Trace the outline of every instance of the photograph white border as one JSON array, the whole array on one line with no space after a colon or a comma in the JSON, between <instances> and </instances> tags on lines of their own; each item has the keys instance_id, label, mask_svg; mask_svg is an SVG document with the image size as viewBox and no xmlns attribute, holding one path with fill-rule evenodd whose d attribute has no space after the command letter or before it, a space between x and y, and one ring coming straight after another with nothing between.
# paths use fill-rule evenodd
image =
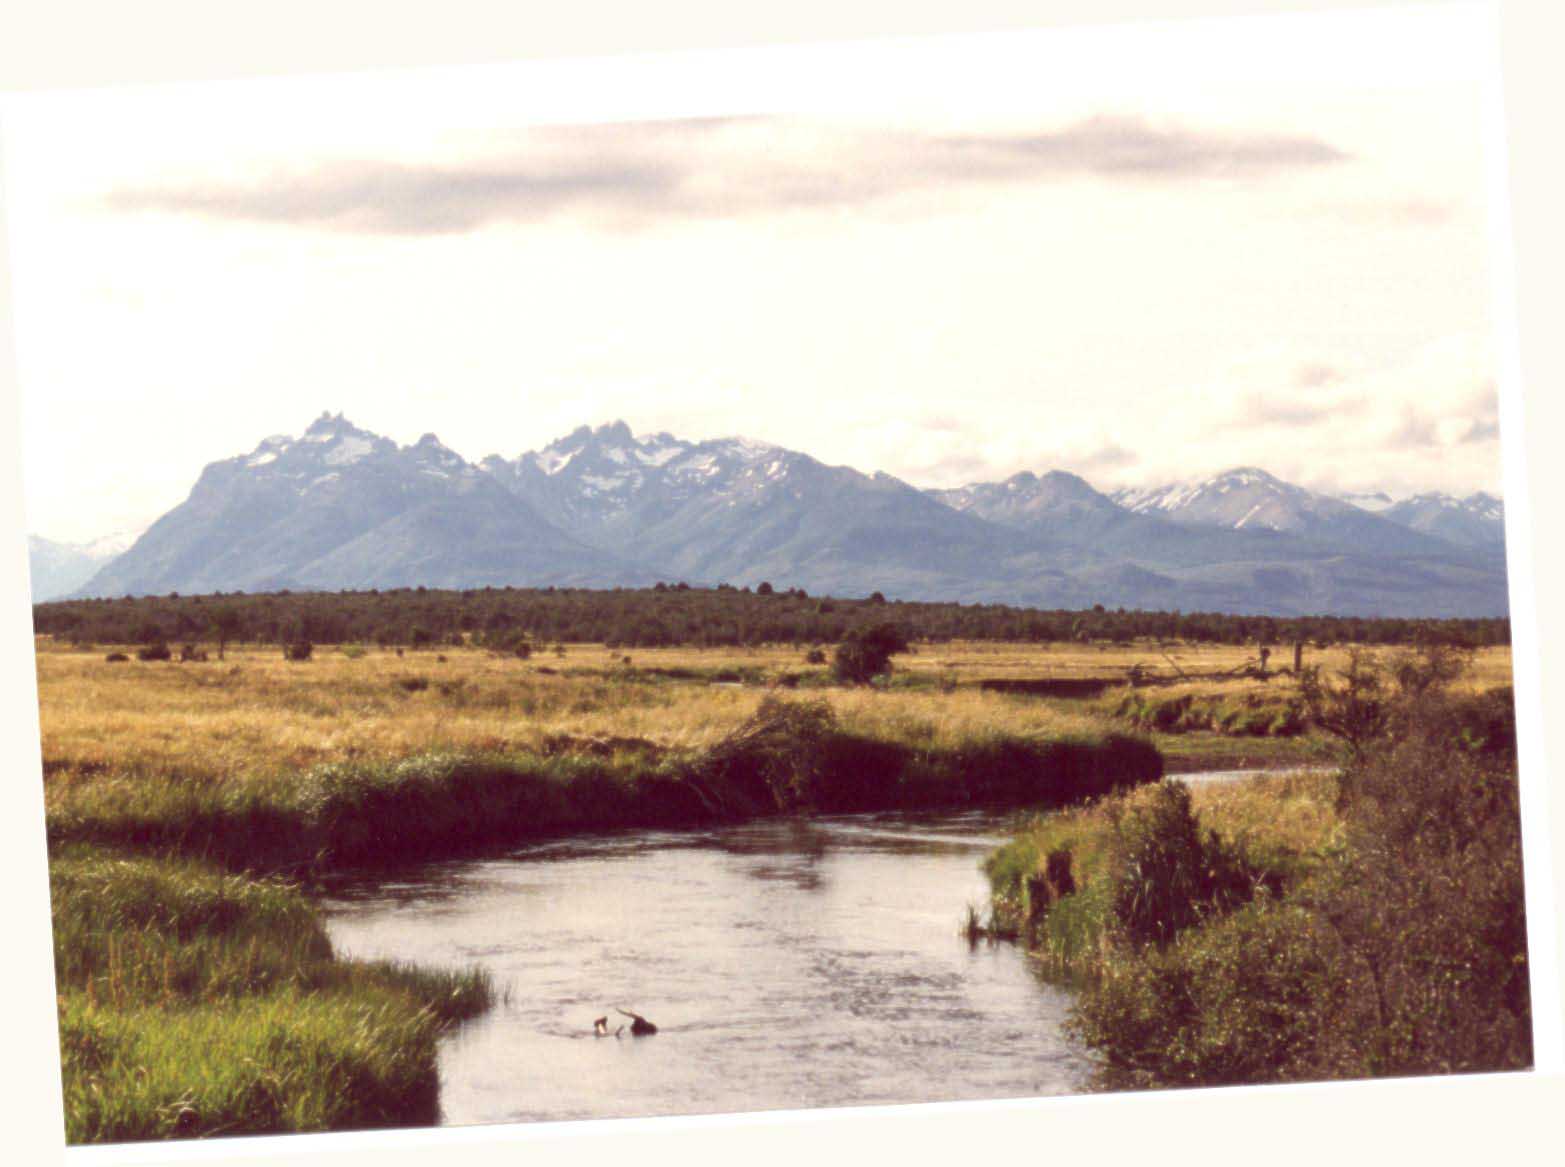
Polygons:
<instances>
[{"instance_id":1,"label":"photograph white border","mask_svg":"<svg viewBox=\"0 0 1565 1167\"><path fill-rule=\"evenodd\" d=\"M10 537L0 543L0 642L8 761L3 828L8 881L4 1114L13 1119L4 1141L22 1163L350 1163L512 1162L519 1152L548 1162L609 1161L629 1154L656 1161L712 1162L738 1155L758 1163L876 1156L931 1163L980 1154L1292 1163L1331 1158L1546 1161L1560 1146L1553 1113L1565 1099L1557 904L1565 902L1557 856L1565 855L1565 789L1546 765L1565 745L1565 725L1544 719L1548 694L1559 690L1565 621L1536 602L1565 593L1565 554L1548 539L1547 502L1565 491L1565 465L1549 439L1565 432L1553 387L1563 382L1558 330L1561 180L1554 113L1563 94L1552 74L1565 20L1548 0L1500 0L1477 6L1493 13L1504 56L1491 116L1508 149L1490 173L1497 198L1493 253L1518 697L1538 1069L1530 1074L723 1116L235 1140L61 1150L58 1054L52 998L36 707L21 500L19 408L4 252L0 248L0 522ZM596 67L626 79L636 70L668 68L674 51L688 87L666 86L640 116L712 111L712 87L757 91L769 68L794 77L790 109L840 109L840 96L798 80L799 43L826 43L817 59L920 50L910 38L960 32L970 48L992 32L1154 19L1192 33L1201 18L1293 13L1280 21L1366 7L1350 0L1101 0L1095 3L846 1L743 6L688 0L590 0L569 7L466 0L396 4L358 0L202 3L197 0L65 0L8 20L0 46L0 92L431 67L539 60L538 84ZM1349 38L1329 58L1299 61L1301 70L1374 70ZM738 53L709 51L745 45L785 46ZM984 51L1004 52L1008 37L997 36ZM1380 4L1389 12L1425 0Z\"/></svg>"}]
</instances>

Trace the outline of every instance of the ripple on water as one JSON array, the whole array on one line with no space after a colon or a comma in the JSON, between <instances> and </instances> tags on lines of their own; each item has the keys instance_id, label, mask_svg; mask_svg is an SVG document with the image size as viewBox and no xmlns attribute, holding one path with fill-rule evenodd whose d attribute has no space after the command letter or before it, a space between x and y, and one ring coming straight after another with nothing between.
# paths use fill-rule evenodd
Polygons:
<instances>
[{"instance_id":1,"label":"ripple on water","mask_svg":"<svg viewBox=\"0 0 1565 1167\"><path fill-rule=\"evenodd\" d=\"M1086 1062L1061 1036L1066 994L1037 980L1021 953L1005 945L973 953L958 933L966 907L987 895L977 862L1005 833L1008 815L962 814L767 821L715 832L626 834L529 846L500 859L436 865L384 884L353 886L333 902L329 922L333 943L345 955L391 957L437 966L480 964L506 995L496 1008L453 1031L441 1047L443 1121L451 1124L588 1118L1023 1096L1074 1091L1085 1077ZM643 1013L661 1028L652 1038L594 1037L591 1024L600 1015L628 1025L615 1006Z\"/></svg>"}]
</instances>

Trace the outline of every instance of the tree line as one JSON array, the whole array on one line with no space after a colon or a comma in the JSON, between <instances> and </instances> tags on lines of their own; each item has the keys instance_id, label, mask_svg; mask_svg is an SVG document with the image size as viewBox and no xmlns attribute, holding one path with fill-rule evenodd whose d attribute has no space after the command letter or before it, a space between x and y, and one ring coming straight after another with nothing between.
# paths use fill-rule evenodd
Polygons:
<instances>
[{"instance_id":1,"label":"tree line","mask_svg":"<svg viewBox=\"0 0 1565 1167\"><path fill-rule=\"evenodd\" d=\"M838 644L869 625L892 623L911 640L935 642L957 639L1044 642L1129 641L1140 638L1220 644L1288 645L1296 642L1401 645L1436 643L1475 647L1509 643L1509 619L1426 619L1320 616L1282 618L1218 613L1113 609L1045 610L1006 605L888 601L878 592L866 598L816 597L763 583L754 589L661 584L645 589L493 588L460 590L412 589L325 592L227 593L58 601L33 605L35 632L82 644L145 645L172 643L360 644L417 648L466 643L505 648L575 642L601 643L613 647L809 645Z\"/></svg>"}]
</instances>

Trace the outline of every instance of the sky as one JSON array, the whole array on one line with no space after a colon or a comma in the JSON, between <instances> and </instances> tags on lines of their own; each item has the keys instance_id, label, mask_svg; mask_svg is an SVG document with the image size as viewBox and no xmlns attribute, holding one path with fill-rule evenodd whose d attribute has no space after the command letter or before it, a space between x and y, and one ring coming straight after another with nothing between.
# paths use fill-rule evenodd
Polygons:
<instances>
[{"instance_id":1,"label":"sky","mask_svg":"<svg viewBox=\"0 0 1565 1167\"><path fill-rule=\"evenodd\" d=\"M1065 468L1103 489L1186 480L1247 464L1323 491L1498 491L1501 474L1488 240L1491 206L1481 54L1462 13L1413 10L1292 25L1241 23L1225 38L1154 26L870 51L506 67L17 96L1 110L30 531L77 542L145 523L183 500L202 468L332 411L405 444L430 431L470 460L537 449L580 425L614 421L694 439L740 434L932 488Z\"/></svg>"}]
</instances>

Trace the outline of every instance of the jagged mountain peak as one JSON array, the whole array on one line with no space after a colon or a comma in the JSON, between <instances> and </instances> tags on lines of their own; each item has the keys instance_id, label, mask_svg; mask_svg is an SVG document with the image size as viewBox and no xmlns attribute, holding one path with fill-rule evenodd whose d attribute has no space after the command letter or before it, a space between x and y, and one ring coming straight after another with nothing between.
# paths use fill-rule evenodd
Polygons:
<instances>
[{"instance_id":1,"label":"jagged mountain peak","mask_svg":"<svg viewBox=\"0 0 1565 1167\"><path fill-rule=\"evenodd\" d=\"M951 491L920 491L890 474L825 464L807 453L736 435L691 442L662 431L637 435L623 418L580 428L511 460L494 454L475 467L428 433L405 447L327 411L298 435L273 435L247 453L208 466L188 498L81 588L84 594L320 587L530 585L611 586L676 576L695 582L782 580L819 592L1063 606L1154 604L1227 610L1443 613L1504 611L1503 568L1477 534L1502 528L1477 516L1500 501L1480 493L1462 501L1430 493L1415 516L1395 523L1285 482L1255 466L1238 466L1192 484L1133 493L1150 513L1136 516L1069 470L1028 471ZM1452 545L1474 532L1471 555Z\"/></svg>"},{"instance_id":2,"label":"jagged mountain peak","mask_svg":"<svg viewBox=\"0 0 1565 1167\"><path fill-rule=\"evenodd\" d=\"M1101 516L1119 512L1119 506L1076 474L1056 469L1039 474L1025 469L997 483L972 483L960 488L928 492L937 500L954 509L1009 526L1031 527L1089 514Z\"/></svg>"}]
</instances>

